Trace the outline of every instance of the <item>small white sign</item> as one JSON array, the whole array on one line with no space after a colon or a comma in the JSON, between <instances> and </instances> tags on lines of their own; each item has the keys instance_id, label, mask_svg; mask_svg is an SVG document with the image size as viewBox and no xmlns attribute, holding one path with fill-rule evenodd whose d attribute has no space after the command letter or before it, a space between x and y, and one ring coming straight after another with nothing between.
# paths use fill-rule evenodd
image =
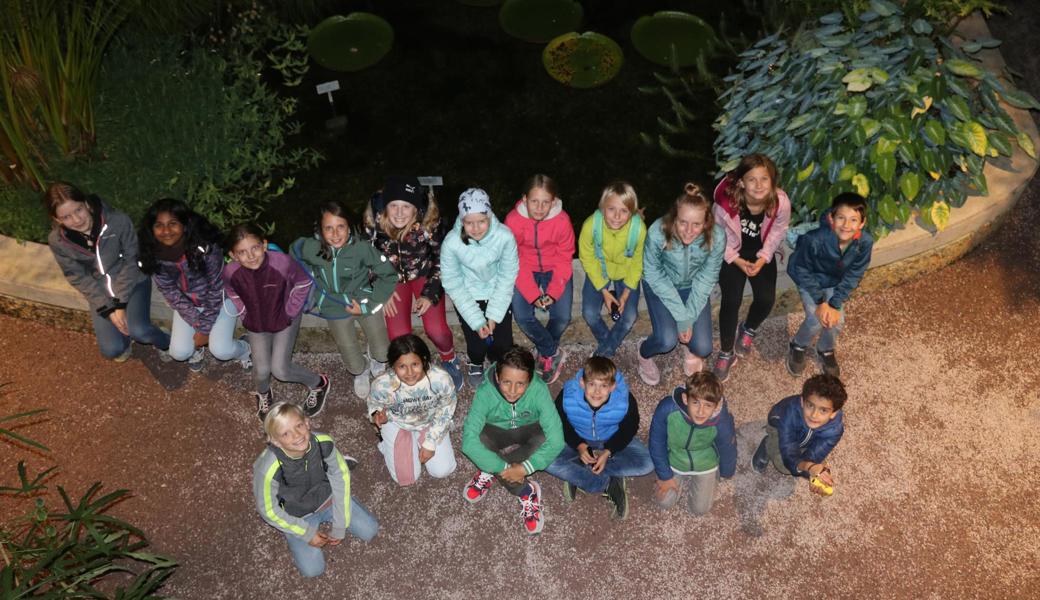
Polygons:
<instances>
[{"instance_id":1,"label":"small white sign","mask_svg":"<svg viewBox=\"0 0 1040 600\"><path fill-rule=\"evenodd\" d=\"M337 79L331 81L325 82L317 85L316 88L318 94L326 94L340 89L340 85Z\"/></svg>"},{"instance_id":2,"label":"small white sign","mask_svg":"<svg viewBox=\"0 0 1040 600\"><path fill-rule=\"evenodd\" d=\"M443 186L443 178L440 176L419 176L418 179L420 185L427 186Z\"/></svg>"}]
</instances>

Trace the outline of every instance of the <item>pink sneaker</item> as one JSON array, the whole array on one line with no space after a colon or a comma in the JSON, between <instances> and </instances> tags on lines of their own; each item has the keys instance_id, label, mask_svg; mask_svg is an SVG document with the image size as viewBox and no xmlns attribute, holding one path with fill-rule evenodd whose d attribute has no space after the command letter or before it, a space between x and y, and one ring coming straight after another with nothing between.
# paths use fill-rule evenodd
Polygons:
<instances>
[{"instance_id":1,"label":"pink sneaker","mask_svg":"<svg viewBox=\"0 0 1040 600\"><path fill-rule=\"evenodd\" d=\"M682 346L684 354L683 369L684 373L687 377L702 370L704 366L704 360L692 353L686 345Z\"/></svg>"},{"instance_id":2,"label":"pink sneaker","mask_svg":"<svg viewBox=\"0 0 1040 600\"><path fill-rule=\"evenodd\" d=\"M637 351L638 363L638 373L643 382L654 387L660 383L660 372L652 358L643 358Z\"/></svg>"}]
</instances>

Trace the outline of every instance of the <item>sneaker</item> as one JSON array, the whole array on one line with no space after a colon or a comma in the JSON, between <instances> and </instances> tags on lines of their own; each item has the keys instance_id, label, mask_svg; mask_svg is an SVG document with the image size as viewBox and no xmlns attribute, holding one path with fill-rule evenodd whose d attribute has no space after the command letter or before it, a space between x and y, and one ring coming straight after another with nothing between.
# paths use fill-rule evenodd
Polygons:
<instances>
[{"instance_id":1,"label":"sneaker","mask_svg":"<svg viewBox=\"0 0 1040 600\"><path fill-rule=\"evenodd\" d=\"M659 384L660 380L660 372L652 358L643 358L637 351L638 361L638 374L644 383L651 386L655 386Z\"/></svg>"},{"instance_id":2,"label":"sneaker","mask_svg":"<svg viewBox=\"0 0 1040 600\"><path fill-rule=\"evenodd\" d=\"M314 417L320 414L324 408L327 397L331 389L331 384L330 380L326 374L320 374L321 384L316 388L310 389L308 395L303 404L303 408L308 417Z\"/></svg>"},{"instance_id":3,"label":"sneaker","mask_svg":"<svg viewBox=\"0 0 1040 600\"><path fill-rule=\"evenodd\" d=\"M729 377L730 371L737 359L733 352L719 352L712 368L713 372L721 382L726 382Z\"/></svg>"},{"instance_id":4,"label":"sneaker","mask_svg":"<svg viewBox=\"0 0 1040 600\"><path fill-rule=\"evenodd\" d=\"M612 516L624 521L628 515L628 503L627 482L624 477L610 477L607 489L603 494L613 506Z\"/></svg>"},{"instance_id":5,"label":"sneaker","mask_svg":"<svg viewBox=\"0 0 1040 600\"><path fill-rule=\"evenodd\" d=\"M191 372L198 372L202 371L205 363L205 358L206 354L205 347L199 347L194 352L187 362L189 368Z\"/></svg>"},{"instance_id":6,"label":"sneaker","mask_svg":"<svg viewBox=\"0 0 1040 600\"><path fill-rule=\"evenodd\" d=\"M362 373L353 376L353 390L355 395L362 400L366 400L370 394L371 386L370 369L366 368Z\"/></svg>"},{"instance_id":7,"label":"sneaker","mask_svg":"<svg viewBox=\"0 0 1040 600\"><path fill-rule=\"evenodd\" d=\"M561 348L559 348L553 356L544 358L543 380L548 384L552 384L558 379L561 373L563 365L567 357L566 352Z\"/></svg>"},{"instance_id":8,"label":"sneaker","mask_svg":"<svg viewBox=\"0 0 1040 600\"><path fill-rule=\"evenodd\" d=\"M489 491L494 479L494 475L483 471L479 471L464 488L464 499L471 504L478 502L484 498Z\"/></svg>"},{"instance_id":9,"label":"sneaker","mask_svg":"<svg viewBox=\"0 0 1040 600\"><path fill-rule=\"evenodd\" d=\"M825 374L840 378L840 368L836 359L835 353L833 350L829 351L823 351L817 350L816 355L821 368Z\"/></svg>"},{"instance_id":10,"label":"sneaker","mask_svg":"<svg viewBox=\"0 0 1040 600\"><path fill-rule=\"evenodd\" d=\"M766 440L764 437L753 455L751 463L754 470L759 473L763 473L768 465L769 461L766 446Z\"/></svg>"},{"instance_id":11,"label":"sneaker","mask_svg":"<svg viewBox=\"0 0 1040 600\"><path fill-rule=\"evenodd\" d=\"M747 328L745 324L741 323L738 329L738 333L734 349L734 353L739 357L747 356L751 351L757 331Z\"/></svg>"},{"instance_id":12,"label":"sneaker","mask_svg":"<svg viewBox=\"0 0 1040 600\"><path fill-rule=\"evenodd\" d=\"M484 369L483 364L474 364L470 363L468 366L467 379L470 386L475 390L484 380Z\"/></svg>"},{"instance_id":13,"label":"sneaker","mask_svg":"<svg viewBox=\"0 0 1040 600\"><path fill-rule=\"evenodd\" d=\"M692 353L687 346L683 345L684 360L683 361L683 372L688 377L702 370L704 366L704 360L700 357Z\"/></svg>"},{"instance_id":14,"label":"sneaker","mask_svg":"<svg viewBox=\"0 0 1040 600\"><path fill-rule=\"evenodd\" d=\"M257 410L256 414L260 421L264 421L274 402L273 395L273 390L269 390L265 393L257 392L253 392L254 397L256 398Z\"/></svg>"},{"instance_id":15,"label":"sneaker","mask_svg":"<svg viewBox=\"0 0 1040 600\"><path fill-rule=\"evenodd\" d=\"M544 526L544 521L542 510L541 492L540 485L534 481L529 481L528 484L532 491L527 495L519 497L519 501L521 509L521 514L526 532L530 535L534 535L540 533Z\"/></svg>"},{"instance_id":16,"label":"sneaker","mask_svg":"<svg viewBox=\"0 0 1040 600\"><path fill-rule=\"evenodd\" d=\"M169 363L173 361L173 357L169 353L169 349L157 349L158 357L162 363ZM133 342L128 346L124 353L114 359L117 362L123 362L129 358Z\"/></svg>"},{"instance_id":17,"label":"sneaker","mask_svg":"<svg viewBox=\"0 0 1040 600\"><path fill-rule=\"evenodd\" d=\"M369 373L370 373L373 379L383 374L386 370L387 365L383 362L380 362L374 359L370 359Z\"/></svg>"},{"instance_id":18,"label":"sneaker","mask_svg":"<svg viewBox=\"0 0 1040 600\"><path fill-rule=\"evenodd\" d=\"M563 499L565 503L569 503L573 502L576 498L577 492L577 486L576 486L568 481L563 481Z\"/></svg>"},{"instance_id":19,"label":"sneaker","mask_svg":"<svg viewBox=\"0 0 1040 600\"><path fill-rule=\"evenodd\" d=\"M348 454L340 452L342 455L349 471L354 471L359 462L356 458Z\"/></svg>"},{"instance_id":20,"label":"sneaker","mask_svg":"<svg viewBox=\"0 0 1040 600\"><path fill-rule=\"evenodd\" d=\"M458 360L457 356L448 361L442 361L441 364L442 368L449 374L455 387L456 393L460 391L463 385L464 381L460 368L459 360Z\"/></svg>"},{"instance_id":21,"label":"sneaker","mask_svg":"<svg viewBox=\"0 0 1040 600\"><path fill-rule=\"evenodd\" d=\"M798 346L792 342L789 346L789 351L786 358L786 367L790 375L797 377L801 376L805 366L805 361L806 349Z\"/></svg>"},{"instance_id":22,"label":"sneaker","mask_svg":"<svg viewBox=\"0 0 1040 600\"><path fill-rule=\"evenodd\" d=\"M253 363L251 359L251 348L248 343L248 335L243 335L238 339L246 344L247 350L245 357L238 359L238 361L244 372L248 373L252 371L253 367Z\"/></svg>"},{"instance_id":23,"label":"sneaker","mask_svg":"<svg viewBox=\"0 0 1040 600\"><path fill-rule=\"evenodd\" d=\"M536 352L534 355L536 368L535 369L536 375L544 380L547 372L551 372L552 362L552 357L543 357Z\"/></svg>"}]
</instances>

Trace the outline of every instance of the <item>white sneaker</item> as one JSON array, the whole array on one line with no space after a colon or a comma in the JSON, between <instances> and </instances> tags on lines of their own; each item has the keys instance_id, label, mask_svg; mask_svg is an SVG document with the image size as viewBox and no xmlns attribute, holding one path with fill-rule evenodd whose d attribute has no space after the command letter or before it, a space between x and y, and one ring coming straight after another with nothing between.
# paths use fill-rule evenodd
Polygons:
<instances>
[{"instance_id":1,"label":"white sneaker","mask_svg":"<svg viewBox=\"0 0 1040 600\"><path fill-rule=\"evenodd\" d=\"M654 387L660 383L660 372L652 358L643 358L637 351L638 363L638 373L643 382Z\"/></svg>"},{"instance_id":2,"label":"white sneaker","mask_svg":"<svg viewBox=\"0 0 1040 600\"><path fill-rule=\"evenodd\" d=\"M205 346L196 349L188 360L187 362L189 369L193 372L199 372L203 369L206 353Z\"/></svg>"},{"instance_id":3,"label":"white sneaker","mask_svg":"<svg viewBox=\"0 0 1040 600\"><path fill-rule=\"evenodd\" d=\"M370 369L366 369L361 373L354 376L353 388L356 396L362 400L367 400L371 390Z\"/></svg>"},{"instance_id":4,"label":"white sneaker","mask_svg":"<svg viewBox=\"0 0 1040 600\"><path fill-rule=\"evenodd\" d=\"M686 345L682 346L684 354L683 369L684 373L687 377L704 369L704 360L692 353Z\"/></svg>"},{"instance_id":5,"label":"white sneaker","mask_svg":"<svg viewBox=\"0 0 1040 600\"><path fill-rule=\"evenodd\" d=\"M381 375L385 372L387 367L386 363L378 361L374 359L370 359L369 364L369 372L373 379Z\"/></svg>"}]
</instances>

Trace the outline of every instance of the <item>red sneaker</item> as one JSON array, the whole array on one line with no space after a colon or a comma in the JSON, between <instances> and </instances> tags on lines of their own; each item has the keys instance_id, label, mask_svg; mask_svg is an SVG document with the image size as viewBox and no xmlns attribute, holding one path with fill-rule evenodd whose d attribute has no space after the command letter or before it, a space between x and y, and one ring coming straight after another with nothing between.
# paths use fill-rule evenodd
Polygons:
<instances>
[{"instance_id":1,"label":"red sneaker","mask_svg":"<svg viewBox=\"0 0 1040 600\"><path fill-rule=\"evenodd\" d=\"M483 471L479 471L468 484L464 487L464 499L470 503L476 503L483 499L485 495L489 492L491 484L494 480L494 475Z\"/></svg>"},{"instance_id":2,"label":"red sneaker","mask_svg":"<svg viewBox=\"0 0 1040 600\"><path fill-rule=\"evenodd\" d=\"M541 492L540 485L534 481L528 481L532 491L529 495L521 496L519 499L521 510L521 514L526 532L530 535L534 535L539 533L543 530L544 522L542 511Z\"/></svg>"}]
</instances>

